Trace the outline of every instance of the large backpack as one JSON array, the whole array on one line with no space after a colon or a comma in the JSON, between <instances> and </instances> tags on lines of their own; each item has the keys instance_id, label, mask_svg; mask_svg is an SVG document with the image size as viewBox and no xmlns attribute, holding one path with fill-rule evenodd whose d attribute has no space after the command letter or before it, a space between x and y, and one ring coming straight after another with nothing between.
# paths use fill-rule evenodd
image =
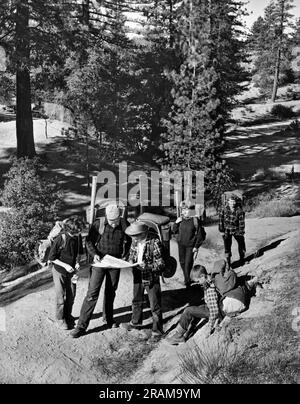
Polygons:
<instances>
[{"instance_id":1,"label":"large backpack","mask_svg":"<svg viewBox=\"0 0 300 404\"><path fill-rule=\"evenodd\" d=\"M162 241L161 246L162 257L163 259L165 264L163 269L161 273L160 274L164 282L164 278L169 278L173 277L176 272L177 267L177 263L176 259L172 256L170 254L170 250L166 246ZM159 240L159 237L153 237L151 240L150 248L153 253L154 247L154 243L155 239Z\"/></svg>"},{"instance_id":2,"label":"large backpack","mask_svg":"<svg viewBox=\"0 0 300 404\"><path fill-rule=\"evenodd\" d=\"M65 222L63 221L56 221L55 225L54 226L49 233L46 239L39 240L35 248L34 256L37 262L42 266L44 266L48 264L48 259L51 247L55 239L60 235L62 235L62 238L63 242L60 248L61 249L65 248L66 242L66 234L64 233L65 227Z\"/></svg>"},{"instance_id":3,"label":"large backpack","mask_svg":"<svg viewBox=\"0 0 300 404\"><path fill-rule=\"evenodd\" d=\"M177 262L175 258L171 256L170 251L171 230L169 217L148 212L142 213L137 220L146 224L149 228L149 232L154 238L158 238L161 244L162 255L165 262L164 268L161 274L162 279L167 278L171 278L175 274L177 267Z\"/></svg>"}]
</instances>

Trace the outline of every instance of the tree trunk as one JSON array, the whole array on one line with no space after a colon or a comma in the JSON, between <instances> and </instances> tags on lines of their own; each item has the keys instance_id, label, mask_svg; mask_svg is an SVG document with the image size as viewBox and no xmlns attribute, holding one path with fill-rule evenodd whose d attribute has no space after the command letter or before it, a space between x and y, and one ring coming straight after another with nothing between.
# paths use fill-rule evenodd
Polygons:
<instances>
[{"instance_id":1,"label":"tree trunk","mask_svg":"<svg viewBox=\"0 0 300 404\"><path fill-rule=\"evenodd\" d=\"M17 105L16 116L17 152L17 157L27 157L31 158L35 156L35 149L33 131L33 126L31 106L30 64L29 60L30 54L29 23L29 15L28 0L21 1L23 2L18 2L16 14L16 56L17 60L16 83L16 101Z\"/></svg>"},{"instance_id":2,"label":"tree trunk","mask_svg":"<svg viewBox=\"0 0 300 404\"><path fill-rule=\"evenodd\" d=\"M277 54L275 69L273 87L273 89L271 101L275 102L277 94L278 85L280 69L281 57L282 46L283 38L283 29L285 8L285 4L286 4L285 0L281 0L280 5L280 18L279 39L279 43L278 47Z\"/></svg>"},{"instance_id":3,"label":"tree trunk","mask_svg":"<svg viewBox=\"0 0 300 404\"><path fill-rule=\"evenodd\" d=\"M174 46L175 40L174 31L173 14L173 0L169 0L169 44L170 48L173 48Z\"/></svg>"},{"instance_id":4,"label":"tree trunk","mask_svg":"<svg viewBox=\"0 0 300 404\"><path fill-rule=\"evenodd\" d=\"M277 94L278 85L280 68L281 55L281 51L282 50L278 49L277 58L276 62L274 78L272 96L271 101L274 102L275 102Z\"/></svg>"}]
</instances>

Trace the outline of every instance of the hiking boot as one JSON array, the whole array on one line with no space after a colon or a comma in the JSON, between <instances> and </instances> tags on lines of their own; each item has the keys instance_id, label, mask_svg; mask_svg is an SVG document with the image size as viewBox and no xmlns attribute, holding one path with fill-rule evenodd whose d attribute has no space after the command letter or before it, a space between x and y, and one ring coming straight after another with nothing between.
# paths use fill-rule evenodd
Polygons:
<instances>
[{"instance_id":1,"label":"hiking boot","mask_svg":"<svg viewBox=\"0 0 300 404\"><path fill-rule=\"evenodd\" d=\"M69 329L73 329L75 325L75 318L72 316L71 316L67 318L66 320L67 326L68 324Z\"/></svg>"},{"instance_id":2,"label":"hiking boot","mask_svg":"<svg viewBox=\"0 0 300 404\"><path fill-rule=\"evenodd\" d=\"M149 339L148 340L149 344L150 343L158 342L163 336L163 333L161 331L157 330L156 331L152 331Z\"/></svg>"},{"instance_id":3,"label":"hiking boot","mask_svg":"<svg viewBox=\"0 0 300 404\"><path fill-rule=\"evenodd\" d=\"M83 328L78 328L76 327L70 334L71 337L74 338L78 338L86 334L86 330L82 329Z\"/></svg>"},{"instance_id":4,"label":"hiking boot","mask_svg":"<svg viewBox=\"0 0 300 404\"><path fill-rule=\"evenodd\" d=\"M111 322L105 322L107 321L103 322L103 325L110 329L114 328L114 329L119 327L119 324L113 321Z\"/></svg>"},{"instance_id":5,"label":"hiking boot","mask_svg":"<svg viewBox=\"0 0 300 404\"><path fill-rule=\"evenodd\" d=\"M256 276L252 278L248 281L246 281L246 285L249 290L250 290L257 285L258 281L258 277Z\"/></svg>"},{"instance_id":6,"label":"hiking boot","mask_svg":"<svg viewBox=\"0 0 300 404\"><path fill-rule=\"evenodd\" d=\"M121 326L123 328L127 330L127 331L136 330L141 330L142 325L137 324L133 324L131 321L128 323L122 323Z\"/></svg>"},{"instance_id":7,"label":"hiking boot","mask_svg":"<svg viewBox=\"0 0 300 404\"><path fill-rule=\"evenodd\" d=\"M185 328L184 330L179 324L176 329L174 334L170 337L167 340L168 343L172 345L177 345L185 342L186 341L184 335L186 332Z\"/></svg>"},{"instance_id":8,"label":"hiking boot","mask_svg":"<svg viewBox=\"0 0 300 404\"><path fill-rule=\"evenodd\" d=\"M69 327L66 321L64 320L57 320L57 324L60 329L63 330L68 330L69 328Z\"/></svg>"}]
</instances>

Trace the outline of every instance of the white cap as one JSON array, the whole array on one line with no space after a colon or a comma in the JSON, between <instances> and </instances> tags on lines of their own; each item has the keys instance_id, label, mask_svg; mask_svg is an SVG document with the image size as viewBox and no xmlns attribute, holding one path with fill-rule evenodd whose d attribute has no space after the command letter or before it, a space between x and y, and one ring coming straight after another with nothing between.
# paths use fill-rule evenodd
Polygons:
<instances>
[{"instance_id":1,"label":"white cap","mask_svg":"<svg viewBox=\"0 0 300 404\"><path fill-rule=\"evenodd\" d=\"M112 220L114 220L120 217L120 211L119 207L115 204L111 204L106 207L106 215L107 219Z\"/></svg>"}]
</instances>

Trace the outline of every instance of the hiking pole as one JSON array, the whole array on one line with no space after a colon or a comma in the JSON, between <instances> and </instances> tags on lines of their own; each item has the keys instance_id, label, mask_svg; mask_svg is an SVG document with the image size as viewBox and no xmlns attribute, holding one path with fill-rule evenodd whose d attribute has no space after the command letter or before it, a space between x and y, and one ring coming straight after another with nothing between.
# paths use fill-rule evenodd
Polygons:
<instances>
[{"instance_id":1,"label":"hiking pole","mask_svg":"<svg viewBox=\"0 0 300 404\"><path fill-rule=\"evenodd\" d=\"M194 264L198 256L199 250L198 248L197 251L194 252L193 260Z\"/></svg>"}]
</instances>

